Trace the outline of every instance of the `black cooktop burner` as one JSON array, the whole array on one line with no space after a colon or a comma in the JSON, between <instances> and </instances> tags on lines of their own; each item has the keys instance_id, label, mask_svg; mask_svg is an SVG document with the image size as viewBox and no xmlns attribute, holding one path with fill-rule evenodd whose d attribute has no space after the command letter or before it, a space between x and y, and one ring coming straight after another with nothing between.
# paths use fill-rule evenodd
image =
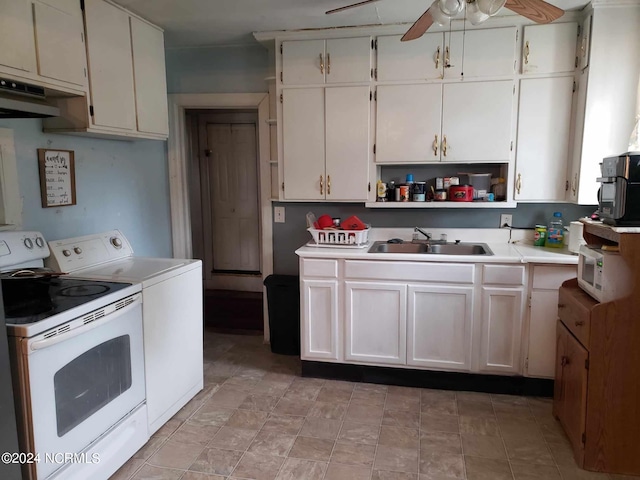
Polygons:
<instances>
[{"instance_id":1,"label":"black cooktop burner","mask_svg":"<svg viewBox=\"0 0 640 480\"><path fill-rule=\"evenodd\" d=\"M9 296L4 281L3 285L3 294L6 322L8 324L30 324L63 312L111 293L130 286L130 283L100 281L96 280L81 280L62 277L33 280L38 283L38 288L21 288L17 290L12 288ZM24 295L19 294L23 291Z\"/></svg>"}]
</instances>

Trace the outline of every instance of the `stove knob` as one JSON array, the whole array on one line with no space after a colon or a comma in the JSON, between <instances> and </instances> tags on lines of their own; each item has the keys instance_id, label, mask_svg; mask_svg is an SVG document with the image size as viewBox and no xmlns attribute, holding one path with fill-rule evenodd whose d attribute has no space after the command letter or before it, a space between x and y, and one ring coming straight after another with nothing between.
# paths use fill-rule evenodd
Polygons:
<instances>
[{"instance_id":1,"label":"stove knob","mask_svg":"<svg viewBox=\"0 0 640 480\"><path fill-rule=\"evenodd\" d=\"M41 237L37 237L35 242L36 244L39 248L43 248L45 243L43 238Z\"/></svg>"},{"instance_id":2,"label":"stove knob","mask_svg":"<svg viewBox=\"0 0 640 480\"><path fill-rule=\"evenodd\" d=\"M110 240L111 243L115 248L120 249L122 246L122 240L117 237L112 237Z\"/></svg>"},{"instance_id":3,"label":"stove knob","mask_svg":"<svg viewBox=\"0 0 640 480\"><path fill-rule=\"evenodd\" d=\"M33 245L34 247L32 240L28 238L27 237L24 241L24 244L27 249L33 249Z\"/></svg>"},{"instance_id":4,"label":"stove knob","mask_svg":"<svg viewBox=\"0 0 640 480\"><path fill-rule=\"evenodd\" d=\"M76 254L78 254L78 255L82 253L82 249L80 247L76 247L73 249Z\"/></svg>"},{"instance_id":5,"label":"stove knob","mask_svg":"<svg viewBox=\"0 0 640 480\"><path fill-rule=\"evenodd\" d=\"M65 249L65 250L62 251L62 252L65 257L69 257L71 254L71 252L70 251Z\"/></svg>"}]
</instances>

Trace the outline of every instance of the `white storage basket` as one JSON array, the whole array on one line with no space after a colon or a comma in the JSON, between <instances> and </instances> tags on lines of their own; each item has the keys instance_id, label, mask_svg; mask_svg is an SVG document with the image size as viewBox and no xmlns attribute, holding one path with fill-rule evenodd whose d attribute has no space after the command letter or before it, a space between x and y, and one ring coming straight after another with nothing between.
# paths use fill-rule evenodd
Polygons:
<instances>
[{"instance_id":1,"label":"white storage basket","mask_svg":"<svg viewBox=\"0 0 640 480\"><path fill-rule=\"evenodd\" d=\"M330 229L324 230L312 228L308 228L308 229L317 245L363 245L367 243L370 228L362 230L348 230Z\"/></svg>"}]
</instances>

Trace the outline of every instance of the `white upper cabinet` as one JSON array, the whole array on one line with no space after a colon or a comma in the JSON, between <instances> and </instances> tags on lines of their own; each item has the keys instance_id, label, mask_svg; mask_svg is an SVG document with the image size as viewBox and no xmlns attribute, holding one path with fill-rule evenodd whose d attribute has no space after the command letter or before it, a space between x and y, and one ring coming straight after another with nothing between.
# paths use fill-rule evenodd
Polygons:
<instances>
[{"instance_id":1,"label":"white upper cabinet","mask_svg":"<svg viewBox=\"0 0 640 480\"><path fill-rule=\"evenodd\" d=\"M135 89L137 124L138 131L157 134L168 135L168 108L166 98L167 93L164 46L164 38L161 30L135 17L130 17Z\"/></svg>"},{"instance_id":2,"label":"white upper cabinet","mask_svg":"<svg viewBox=\"0 0 640 480\"><path fill-rule=\"evenodd\" d=\"M85 15L90 83L91 100L94 112L93 117L93 125L119 129L136 130L136 120L131 39L129 16L124 10L102 0L85 0Z\"/></svg>"},{"instance_id":3,"label":"white upper cabinet","mask_svg":"<svg viewBox=\"0 0 640 480\"><path fill-rule=\"evenodd\" d=\"M573 72L576 66L576 41L578 34L578 22L568 22L543 25L530 25L524 27L523 49L522 56L522 74L541 74Z\"/></svg>"},{"instance_id":4,"label":"white upper cabinet","mask_svg":"<svg viewBox=\"0 0 640 480\"><path fill-rule=\"evenodd\" d=\"M521 79L520 90L518 131L517 142L515 200L554 201L564 201L566 192L567 168L571 135L570 131L572 108L574 77L538 78Z\"/></svg>"},{"instance_id":5,"label":"white upper cabinet","mask_svg":"<svg viewBox=\"0 0 640 480\"><path fill-rule=\"evenodd\" d=\"M588 15L580 25L580 34L578 38L578 46L577 50L578 58L578 68L583 69L589 65L589 58L591 42L591 37L592 15Z\"/></svg>"},{"instance_id":6,"label":"white upper cabinet","mask_svg":"<svg viewBox=\"0 0 640 480\"><path fill-rule=\"evenodd\" d=\"M442 78L444 61L443 33L427 33L418 39L408 42L401 42L401 35L385 36L377 36L377 80L383 82L401 80L429 80Z\"/></svg>"},{"instance_id":7,"label":"white upper cabinet","mask_svg":"<svg viewBox=\"0 0 640 480\"><path fill-rule=\"evenodd\" d=\"M442 84L424 84L422 85L408 85L378 86L377 92L376 162L380 163L399 162L435 162L440 161L440 145L442 98Z\"/></svg>"},{"instance_id":8,"label":"white upper cabinet","mask_svg":"<svg viewBox=\"0 0 640 480\"><path fill-rule=\"evenodd\" d=\"M514 81L501 81L457 83L444 84L442 118L442 161L451 162L490 162L497 161L508 162L511 154L511 140Z\"/></svg>"},{"instance_id":9,"label":"white upper cabinet","mask_svg":"<svg viewBox=\"0 0 640 480\"><path fill-rule=\"evenodd\" d=\"M13 68L24 71L35 71L36 59L34 43L31 6L32 2L28 0L0 0L0 65Z\"/></svg>"},{"instance_id":10,"label":"white upper cabinet","mask_svg":"<svg viewBox=\"0 0 640 480\"><path fill-rule=\"evenodd\" d=\"M57 2L51 1L46 3L34 3L33 10L37 56L38 72L40 76L59 80L81 86L85 85L87 81L86 72L86 57L84 39L84 30L81 11L79 2Z\"/></svg>"},{"instance_id":11,"label":"white upper cabinet","mask_svg":"<svg viewBox=\"0 0 640 480\"><path fill-rule=\"evenodd\" d=\"M444 73L444 78L449 79L465 77L465 79L492 76L509 76L515 74L516 38L516 27L473 30L463 32L458 31L445 34Z\"/></svg>"},{"instance_id":12,"label":"white upper cabinet","mask_svg":"<svg viewBox=\"0 0 640 480\"><path fill-rule=\"evenodd\" d=\"M308 85L328 83L345 83L368 82L371 78L371 62L372 50L370 37L355 37L355 38L320 40L295 40L282 42L282 85Z\"/></svg>"}]
</instances>

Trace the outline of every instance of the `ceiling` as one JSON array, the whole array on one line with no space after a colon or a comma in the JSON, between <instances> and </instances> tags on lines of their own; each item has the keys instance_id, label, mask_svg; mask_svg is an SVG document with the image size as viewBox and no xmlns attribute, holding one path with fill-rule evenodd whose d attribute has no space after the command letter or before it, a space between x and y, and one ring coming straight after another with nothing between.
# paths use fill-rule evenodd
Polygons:
<instances>
[{"instance_id":1,"label":"ceiling","mask_svg":"<svg viewBox=\"0 0 640 480\"><path fill-rule=\"evenodd\" d=\"M165 29L165 42L168 47L195 47L202 46L256 44L251 32L258 31L287 30L376 24L383 25L415 21L427 8L431 0L384 0L333 15L325 15L325 11L352 3L358 0L116 0L116 2ZM550 3L566 10L582 8L589 0L551 0Z\"/></svg>"}]
</instances>

